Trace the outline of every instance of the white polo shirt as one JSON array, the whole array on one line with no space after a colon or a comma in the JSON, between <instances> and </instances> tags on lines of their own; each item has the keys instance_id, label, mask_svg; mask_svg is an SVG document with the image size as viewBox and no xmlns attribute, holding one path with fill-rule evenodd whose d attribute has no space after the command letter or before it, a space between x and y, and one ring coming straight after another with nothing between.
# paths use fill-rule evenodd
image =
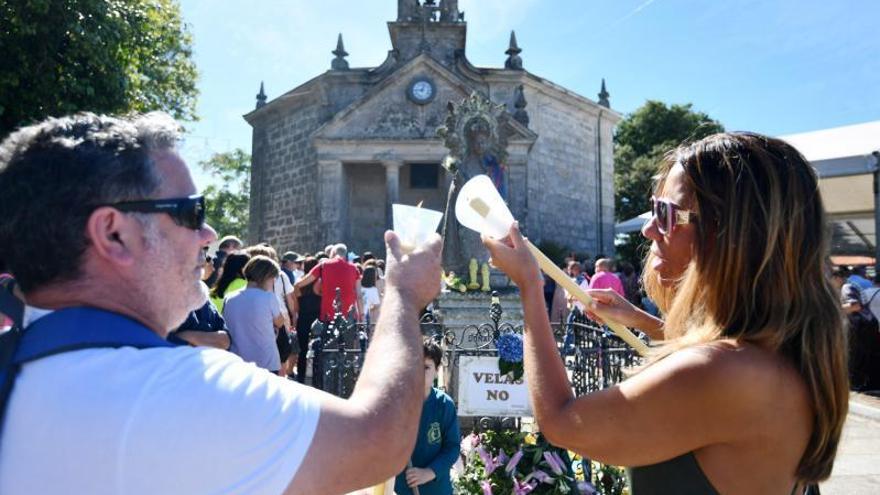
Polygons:
<instances>
[{"instance_id":1,"label":"white polo shirt","mask_svg":"<svg viewBox=\"0 0 880 495\"><path fill-rule=\"evenodd\" d=\"M145 349L89 349L59 354L23 365L9 402L0 445L0 493L7 495L44 493L145 494L281 493L295 475L309 448L319 420L320 398L317 391L269 373L225 351L206 348L180 347Z\"/></svg>"}]
</instances>

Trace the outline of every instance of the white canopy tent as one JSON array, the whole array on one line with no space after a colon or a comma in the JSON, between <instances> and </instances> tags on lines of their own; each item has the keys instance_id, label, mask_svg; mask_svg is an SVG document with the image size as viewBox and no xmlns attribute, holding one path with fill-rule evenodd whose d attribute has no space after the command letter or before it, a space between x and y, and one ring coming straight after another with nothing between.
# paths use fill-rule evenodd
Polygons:
<instances>
[{"instance_id":1,"label":"white canopy tent","mask_svg":"<svg viewBox=\"0 0 880 495\"><path fill-rule=\"evenodd\" d=\"M832 222L832 256L846 257L851 260L860 258L875 265L880 258L876 238L880 216L880 196L875 185L880 165L880 120L871 122L803 133L779 136L799 150L816 169L820 179L819 186L825 207ZM617 234L639 231L650 218L650 211L621 222L614 227Z\"/></svg>"},{"instance_id":2,"label":"white canopy tent","mask_svg":"<svg viewBox=\"0 0 880 495\"><path fill-rule=\"evenodd\" d=\"M620 222L615 225L615 234L622 234L639 231L651 218L652 214L651 212L645 212L633 218Z\"/></svg>"},{"instance_id":3,"label":"white canopy tent","mask_svg":"<svg viewBox=\"0 0 880 495\"><path fill-rule=\"evenodd\" d=\"M814 166L820 178L819 186L823 201L832 223L832 257L850 258L861 257L863 261L876 265L878 260L877 227L880 220L880 198L877 194L876 183L880 158L880 120L871 122L790 135L780 136L799 150Z\"/></svg>"}]
</instances>

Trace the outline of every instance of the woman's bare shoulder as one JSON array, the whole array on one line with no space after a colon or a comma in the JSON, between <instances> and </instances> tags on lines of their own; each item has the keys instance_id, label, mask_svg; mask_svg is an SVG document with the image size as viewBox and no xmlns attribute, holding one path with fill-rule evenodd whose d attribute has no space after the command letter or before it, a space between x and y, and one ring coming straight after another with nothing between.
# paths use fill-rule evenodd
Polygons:
<instances>
[{"instance_id":1,"label":"woman's bare shoulder","mask_svg":"<svg viewBox=\"0 0 880 495\"><path fill-rule=\"evenodd\" d=\"M764 415L768 410L789 409L793 411L809 409L809 395L806 383L793 363L779 353L766 349L754 344L728 340L719 341L691 346L676 352L668 357L669 364L677 373L692 374L705 390L716 390L724 393L717 396L725 407L731 407L743 414Z\"/></svg>"}]
</instances>

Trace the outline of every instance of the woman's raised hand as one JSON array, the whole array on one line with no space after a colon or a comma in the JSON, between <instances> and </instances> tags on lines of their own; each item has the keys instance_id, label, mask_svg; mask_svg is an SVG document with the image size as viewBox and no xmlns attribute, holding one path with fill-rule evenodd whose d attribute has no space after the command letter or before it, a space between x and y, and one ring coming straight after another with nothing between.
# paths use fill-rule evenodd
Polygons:
<instances>
[{"instance_id":1,"label":"woman's raised hand","mask_svg":"<svg viewBox=\"0 0 880 495\"><path fill-rule=\"evenodd\" d=\"M605 323L605 319L617 322L629 327L641 328L643 321L642 311L612 289L590 289L585 291L592 299L592 303L584 309L589 318L599 323Z\"/></svg>"},{"instance_id":2,"label":"woman's raised hand","mask_svg":"<svg viewBox=\"0 0 880 495\"><path fill-rule=\"evenodd\" d=\"M481 240L491 254L490 264L504 271L521 290L532 286L543 287L543 277L537 262L530 252L526 241L519 230L518 223L514 222L510 229L508 236L502 240L495 240L483 235Z\"/></svg>"}]
</instances>

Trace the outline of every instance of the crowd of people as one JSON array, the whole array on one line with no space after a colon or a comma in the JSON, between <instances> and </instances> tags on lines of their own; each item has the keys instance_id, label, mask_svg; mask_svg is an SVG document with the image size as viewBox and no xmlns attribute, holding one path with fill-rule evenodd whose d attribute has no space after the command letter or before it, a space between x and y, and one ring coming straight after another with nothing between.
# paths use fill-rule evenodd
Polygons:
<instances>
[{"instance_id":1,"label":"crowd of people","mask_svg":"<svg viewBox=\"0 0 880 495\"><path fill-rule=\"evenodd\" d=\"M839 266L827 264L827 273L834 288L839 295L839 304L846 319L848 332L848 359L851 390L875 393L880 393L880 296L880 277L868 278L866 266ZM632 263L625 261L619 262L620 270L615 272L615 261L598 256L591 270L587 269L588 263L579 261L571 255L566 257L562 265L564 272L589 294L603 302L610 303L616 299L608 291L620 296L636 308L659 320L661 315L657 306L648 296L642 284L642 274L637 272ZM564 322L571 323L577 316L582 315L601 322L602 318L581 303L545 275L544 286L544 296L550 321L555 323ZM604 293L596 289L608 289Z\"/></svg>"},{"instance_id":2,"label":"crowd of people","mask_svg":"<svg viewBox=\"0 0 880 495\"><path fill-rule=\"evenodd\" d=\"M312 255L305 256L293 251L286 252L279 258L275 249L268 242L246 247L238 237L230 235L220 239L215 255L205 254L205 265L202 280L209 289L209 300L200 308L192 312L184 323L168 335L168 340L177 344L204 345L227 350L276 374L306 383L309 347L316 323L329 324L337 311L352 321L373 322L378 321L384 283L384 261L367 252L359 256L349 252L344 243L330 245ZM340 307L334 307L338 292Z\"/></svg>"},{"instance_id":3,"label":"crowd of people","mask_svg":"<svg viewBox=\"0 0 880 495\"><path fill-rule=\"evenodd\" d=\"M405 254L395 233L385 232L386 260L350 253L344 244L334 244L313 255L277 251L266 243L247 246L231 235L221 239L213 256L206 251L218 238L205 219L205 204L176 148L180 126L163 113L117 117L84 114L48 120L16 131L0 145L0 252L1 324L12 329L0 335L0 493L346 493L395 477L399 494L421 486L425 493L451 493L447 472L457 456L458 428L451 399L432 386L440 358L440 347L420 335L419 314L440 293L442 241L439 236ZM516 224L504 240L483 239L493 261L520 289L524 313L524 366L535 418L549 441L600 462L631 466L631 493L804 493L830 475L847 410L849 387L875 387L877 354L847 355L844 314L850 330L850 345L876 353L878 322L871 309L877 292L862 273L836 269L829 278L825 216L815 173L797 151L779 140L748 133L724 133L683 146L668 155L655 185L652 219L642 231L652 244L641 278L633 266L601 257L589 266L566 259L567 272L594 300L587 308L544 279ZM643 331L657 343L643 368L622 384L575 398L550 327L569 307ZM347 400L305 386L307 349L314 322L328 322L338 313L376 325L357 384Z\"/></svg>"}]
</instances>

